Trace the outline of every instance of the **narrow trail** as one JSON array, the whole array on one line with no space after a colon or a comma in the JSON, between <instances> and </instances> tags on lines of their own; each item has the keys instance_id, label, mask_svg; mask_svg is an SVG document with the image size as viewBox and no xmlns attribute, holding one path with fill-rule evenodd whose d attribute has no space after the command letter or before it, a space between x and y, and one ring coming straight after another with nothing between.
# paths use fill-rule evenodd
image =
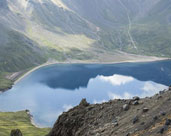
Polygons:
<instances>
[{"instance_id":1,"label":"narrow trail","mask_svg":"<svg viewBox=\"0 0 171 136\"><path fill-rule=\"evenodd\" d=\"M121 1L122 0L118 0L122 7L125 9L127 16L129 24L128 25L128 35L130 39L134 49L136 49L137 52L137 47L135 42L132 37L131 32L130 32L132 28L132 23L128 12L129 12L127 8Z\"/></svg>"}]
</instances>

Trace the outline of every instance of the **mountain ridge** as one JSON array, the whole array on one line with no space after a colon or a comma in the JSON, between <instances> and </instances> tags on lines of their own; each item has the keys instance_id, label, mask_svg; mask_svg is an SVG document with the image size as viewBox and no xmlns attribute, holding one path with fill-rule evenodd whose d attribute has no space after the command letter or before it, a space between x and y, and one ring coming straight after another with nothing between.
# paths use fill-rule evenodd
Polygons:
<instances>
[{"instance_id":1,"label":"mountain ridge","mask_svg":"<svg viewBox=\"0 0 171 136\"><path fill-rule=\"evenodd\" d=\"M157 94L153 96L140 99L139 97L134 97L131 99L119 99L111 100L107 102L99 104L91 104L87 103L86 99L82 100L79 105L73 108L59 116L48 136L96 136L148 136L146 135L155 136L159 136L163 135L166 136L170 136L171 132L171 111L170 107L171 93L171 87L167 90L161 91Z\"/></svg>"},{"instance_id":2,"label":"mountain ridge","mask_svg":"<svg viewBox=\"0 0 171 136\"><path fill-rule=\"evenodd\" d=\"M111 60L109 57L122 57L122 53L119 56L119 52L123 52L134 54L163 57L171 57L171 23L170 7L171 5L170 0L144 0L146 1L138 0L100 0L102 1L94 0L73 0L69 1L63 0L0 0L0 21L2 38L0 38L1 44L0 43L1 52L5 52L9 54L4 57L4 53L0 54L0 70L4 72L17 72L20 70L24 70L33 66L41 64L50 59L54 59L58 61L64 61L69 59L86 60L96 60L100 57L106 56L106 59ZM9 48L16 48L25 50L28 53L26 58L22 52L13 52L12 54L6 50L5 46ZM15 59L7 64L9 65L4 65L4 62L8 62L12 57L16 58L19 54L23 61ZM21 67L21 62L26 65L22 68ZM28 59L30 62L26 66ZM7 70L9 66L11 70ZM36 63L34 58L37 58Z\"/></svg>"}]
</instances>

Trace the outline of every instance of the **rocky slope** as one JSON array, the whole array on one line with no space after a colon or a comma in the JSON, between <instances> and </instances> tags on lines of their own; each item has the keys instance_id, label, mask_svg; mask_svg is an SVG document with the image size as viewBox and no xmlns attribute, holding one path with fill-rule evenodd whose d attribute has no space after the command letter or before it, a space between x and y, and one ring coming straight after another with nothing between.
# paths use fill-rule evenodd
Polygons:
<instances>
[{"instance_id":1,"label":"rocky slope","mask_svg":"<svg viewBox=\"0 0 171 136\"><path fill-rule=\"evenodd\" d=\"M67 112L65 112L59 117L51 131L48 136L161 136L159 135L166 136L171 136L171 86L168 90L164 90L152 97L147 97L140 100L137 96L129 100L112 100L108 102L100 104L90 105L92 104L87 103L85 99L82 100L79 105L72 109Z\"/></svg>"}]
</instances>

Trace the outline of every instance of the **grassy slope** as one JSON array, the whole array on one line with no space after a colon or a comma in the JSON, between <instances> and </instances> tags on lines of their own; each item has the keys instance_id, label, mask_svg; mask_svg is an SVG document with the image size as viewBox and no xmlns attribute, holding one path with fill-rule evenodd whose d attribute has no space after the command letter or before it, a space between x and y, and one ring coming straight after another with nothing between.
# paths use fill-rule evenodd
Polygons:
<instances>
[{"instance_id":1,"label":"grassy slope","mask_svg":"<svg viewBox=\"0 0 171 136\"><path fill-rule=\"evenodd\" d=\"M148 25L135 25L133 29L132 30L132 35L137 44L139 51L138 53L148 55L160 56L167 57L171 57L171 38L170 40L171 34L171 27L169 26L157 24L150 25L150 24Z\"/></svg>"},{"instance_id":2,"label":"grassy slope","mask_svg":"<svg viewBox=\"0 0 171 136\"><path fill-rule=\"evenodd\" d=\"M132 26L131 33L134 40L136 44L137 48L137 50L134 49L130 40L128 36L127 29L125 25L121 30L115 29L111 30L113 31L104 32L100 33L101 39L97 42L106 50L115 50L117 49L125 52L138 54L151 56L166 57L171 57L171 38L170 40L171 34L171 26L169 25L162 25L157 23L155 24L135 24Z\"/></svg>"},{"instance_id":3,"label":"grassy slope","mask_svg":"<svg viewBox=\"0 0 171 136\"><path fill-rule=\"evenodd\" d=\"M5 73L0 72L0 91L4 91L5 89L10 88L13 84L14 83L10 80L5 78Z\"/></svg>"},{"instance_id":4,"label":"grassy slope","mask_svg":"<svg viewBox=\"0 0 171 136\"><path fill-rule=\"evenodd\" d=\"M29 117L29 115L24 111L21 111L17 112L0 112L0 136L9 136L12 129L20 129L22 132L24 136L45 136L50 130L50 128L37 128L31 124Z\"/></svg>"},{"instance_id":5,"label":"grassy slope","mask_svg":"<svg viewBox=\"0 0 171 136\"><path fill-rule=\"evenodd\" d=\"M26 69L27 68L40 64L46 61L45 57L43 55L43 50L41 50L37 45L36 47L36 43L32 41L32 40L20 33L16 31L5 27L1 25L0 24L0 29L2 30L0 33L1 40L0 49L0 71L10 72L14 72Z\"/></svg>"}]
</instances>

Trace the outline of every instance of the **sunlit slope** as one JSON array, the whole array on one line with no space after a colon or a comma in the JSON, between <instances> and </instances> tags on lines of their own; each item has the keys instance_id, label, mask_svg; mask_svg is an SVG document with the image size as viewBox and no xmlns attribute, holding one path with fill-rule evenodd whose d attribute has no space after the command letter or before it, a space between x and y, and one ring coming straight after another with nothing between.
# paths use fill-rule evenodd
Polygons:
<instances>
[{"instance_id":1,"label":"sunlit slope","mask_svg":"<svg viewBox=\"0 0 171 136\"><path fill-rule=\"evenodd\" d=\"M166 57L171 56L170 49L171 51L171 45L170 47L171 42L169 37L171 37L171 13L170 9L171 5L171 0L133 0L129 1L123 0L100 0L102 1L94 0L74 0L71 2L67 2L67 0L62 0L66 5L75 12L80 14L80 15L96 25L102 29L99 32L100 37L97 42L99 46L107 50L120 50L125 52L146 55L164 56Z\"/></svg>"},{"instance_id":2,"label":"sunlit slope","mask_svg":"<svg viewBox=\"0 0 171 136\"><path fill-rule=\"evenodd\" d=\"M95 59L100 56L101 52L104 54L114 53L120 51L144 55L150 55L170 57L171 43L170 39L171 35L171 22L170 7L171 5L170 0L133 0L129 1L125 0L81 0L26 0L0 0L0 22L5 29L1 29L1 53L0 70L16 71L30 67L44 62L49 59L55 59L62 61L69 59L77 59L81 60L88 59ZM7 27L11 31L7 32ZM11 48L7 52L7 47Z\"/></svg>"},{"instance_id":3,"label":"sunlit slope","mask_svg":"<svg viewBox=\"0 0 171 136\"><path fill-rule=\"evenodd\" d=\"M3 136L9 136L11 131L11 130L15 129L19 129L21 130L23 135L26 136L44 136L51 130L48 128L37 128L31 124L30 117L26 112L27 111L22 111L18 112L0 112L0 135Z\"/></svg>"},{"instance_id":4,"label":"sunlit slope","mask_svg":"<svg viewBox=\"0 0 171 136\"><path fill-rule=\"evenodd\" d=\"M27 37L23 35L23 34L11 29L9 29L2 25L0 25L0 42L1 40L0 49L0 71L13 72L25 69L32 66L40 64L46 61L45 57L43 55L43 50L40 49L35 42L34 42Z\"/></svg>"}]
</instances>

